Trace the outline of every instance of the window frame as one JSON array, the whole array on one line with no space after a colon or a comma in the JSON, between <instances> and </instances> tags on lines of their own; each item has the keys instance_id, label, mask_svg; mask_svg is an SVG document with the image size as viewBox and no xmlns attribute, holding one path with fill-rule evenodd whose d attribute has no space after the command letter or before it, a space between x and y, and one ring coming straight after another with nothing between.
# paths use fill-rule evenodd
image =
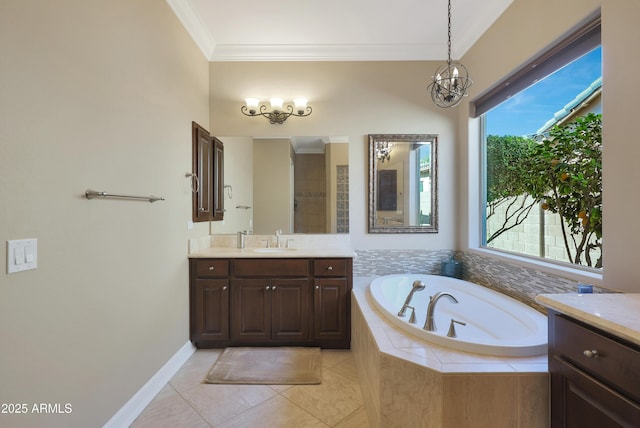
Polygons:
<instances>
[{"instance_id":1,"label":"window frame","mask_svg":"<svg viewBox=\"0 0 640 428\"><path fill-rule=\"evenodd\" d=\"M477 157L479 169L477 176L479 180L479 198L476 206L477 226L470 228L470 232L476 230L476 237L470 240L470 250L484 255L488 255L528 267L534 267L545 272L562 275L580 281L586 280L595 283L601 281L604 268L600 269L566 262L518 253L486 246L486 167L487 163L486 142L486 118L484 113L569 63L595 48L601 45L601 14L599 8L548 47L539 53L470 102L470 131L475 128L479 141L479 152Z\"/></svg>"}]
</instances>

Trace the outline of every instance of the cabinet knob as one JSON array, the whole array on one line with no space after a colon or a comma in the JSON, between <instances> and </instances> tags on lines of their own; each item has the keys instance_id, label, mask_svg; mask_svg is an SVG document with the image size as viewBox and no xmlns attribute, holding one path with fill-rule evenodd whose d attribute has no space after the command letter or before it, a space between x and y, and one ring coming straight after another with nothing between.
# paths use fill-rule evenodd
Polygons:
<instances>
[{"instance_id":1,"label":"cabinet knob","mask_svg":"<svg viewBox=\"0 0 640 428\"><path fill-rule=\"evenodd\" d=\"M333 267L332 266L328 266L327 269L328 271L332 271L333 269Z\"/></svg>"},{"instance_id":2,"label":"cabinet knob","mask_svg":"<svg viewBox=\"0 0 640 428\"><path fill-rule=\"evenodd\" d=\"M317 284L315 287L316 290L319 290L320 288L319 284L318 286Z\"/></svg>"},{"instance_id":3,"label":"cabinet knob","mask_svg":"<svg viewBox=\"0 0 640 428\"><path fill-rule=\"evenodd\" d=\"M583 353L584 356L588 358L598 358L599 356L599 354L597 350L584 350Z\"/></svg>"},{"instance_id":4,"label":"cabinet knob","mask_svg":"<svg viewBox=\"0 0 640 428\"><path fill-rule=\"evenodd\" d=\"M208 271L212 271L216 269L215 268L214 266L210 266L208 269L210 270Z\"/></svg>"},{"instance_id":5,"label":"cabinet knob","mask_svg":"<svg viewBox=\"0 0 640 428\"><path fill-rule=\"evenodd\" d=\"M266 286L265 288L267 291L270 290L270 286Z\"/></svg>"},{"instance_id":6,"label":"cabinet knob","mask_svg":"<svg viewBox=\"0 0 640 428\"><path fill-rule=\"evenodd\" d=\"M276 289L276 286L272 286L271 289L274 290Z\"/></svg>"},{"instance_id":7,"label":"cabinet knob","mask_svg":"<svg viewBox=\"0 0 640 428\"><path fill-rule=\"evenodd\" d=\"M227 290L227 286L223 286L222 289L223 290Z\"/></svg>"}]
</instances>

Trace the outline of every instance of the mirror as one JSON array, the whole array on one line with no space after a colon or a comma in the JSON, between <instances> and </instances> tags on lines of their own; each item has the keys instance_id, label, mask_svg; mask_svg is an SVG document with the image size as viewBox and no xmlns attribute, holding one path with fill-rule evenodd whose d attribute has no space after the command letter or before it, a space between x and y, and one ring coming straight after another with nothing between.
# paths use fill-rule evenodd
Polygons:
<instances>
[{"instance_id":1,"label":"mirror","mask_svg":"<svg viewBox=\"0 0 640 428\"><path fill-rule=\"evenodd\" d=\"M370 134L369 139L369 220L368 229L369 233L437 233L437 134Z\"/></svg>"},{"instance_id":2,"label":"mirror","mask_svg":"<svg viewBox=\"0 0 640 428\"><path fill-rule=\"evenodd\" d=\"M254 234L274 234L278 228L285 234L349 233L348 137L331 136L296 136L291 137L219 137L225 145L225 224L212 223L213 233L222 234L248 230Z\"/></svg>"}]
</instances>

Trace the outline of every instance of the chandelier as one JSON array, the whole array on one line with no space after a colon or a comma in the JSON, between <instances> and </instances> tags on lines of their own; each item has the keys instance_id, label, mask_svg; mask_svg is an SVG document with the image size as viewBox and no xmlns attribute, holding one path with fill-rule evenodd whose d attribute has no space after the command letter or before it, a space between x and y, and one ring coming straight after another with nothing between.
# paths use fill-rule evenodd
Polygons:
<instances>
[{"instance_id":1,"label":"chandelier","mask_svg":"<svg viewBox=\"0 0 640 428\"><path fill-rule=\"evenodd\" d=\"M393 143L386 141L376 142L376 156L378 160L383 164L385 160L390 161L390 154L393 148Z\"/></svg>"},{"instance_id":2,"label":"chandelier","mask_svg":"<svg viewBox=\"0 0 640 428\"><path fill-rule=\"evenodd\" d=\"M467 89L472 85L472 81L469 77L467 68L459 62L451 60L451 0L448 0L448 59L446 64L438 68L435 73L429 86L433 103L440 107L447 108L457 106L466 94Z\"/></svg>"},{"instance_id":3,"label":"chandelier","mask_svg":"<svg viewBox=\"0 0 640 428\"><path fill-rule=\"evenodd\" d=\"M303 98L297 98L293 100L294 106L289 103L286 107L282 107L284 102L282 98L270 98L271 111L267 110L267 106L261 103L259 99L255 98L247 98L245 101L246 105L241 107L241 112L248 116L262 116L268 119L271 124L282 124L292 115L300 117L309 116L312 112L312 108L307 105L307 99Z\"/></svg>"}]
</instances>

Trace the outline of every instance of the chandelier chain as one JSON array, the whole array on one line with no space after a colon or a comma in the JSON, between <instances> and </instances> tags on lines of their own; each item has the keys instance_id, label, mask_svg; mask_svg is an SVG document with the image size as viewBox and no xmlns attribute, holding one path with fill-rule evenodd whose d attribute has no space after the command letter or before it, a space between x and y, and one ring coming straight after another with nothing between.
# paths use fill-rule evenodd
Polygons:
<instances>
[{"instance_id":1,"label":"chandelier chain","mask_svg":"<svg viewBox=\"0 0 640 428\"><path fill-rule=\"evenodd\" d=\"M450 65L452 61L451 60L451 44L452 46L451 37L451 0L449 0L448 3L448 64Z\"/></svg>"}]
</instances>

